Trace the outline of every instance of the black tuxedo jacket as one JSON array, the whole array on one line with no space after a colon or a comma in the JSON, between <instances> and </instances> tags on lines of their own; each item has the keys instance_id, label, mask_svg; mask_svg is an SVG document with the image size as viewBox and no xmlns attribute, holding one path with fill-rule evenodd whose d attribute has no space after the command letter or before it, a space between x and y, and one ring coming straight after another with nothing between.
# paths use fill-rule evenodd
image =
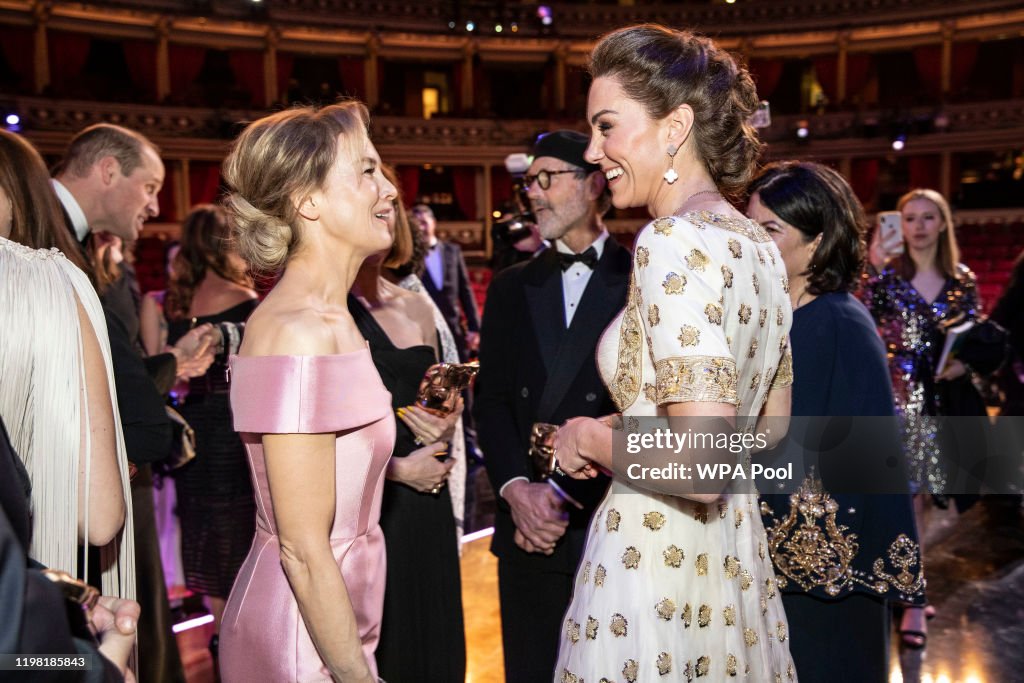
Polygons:
<instances>
[{"instance_id":1,"label":"black tuxedo jacket","mask_svg":"<svg viewBox=\"0 0 1024 683\"><path fill-rule=\"evenodd\" d=\"M455 337L461 357L465 360L465 335L460 318L465 314L467 330L475 332L480 331L480 319L464 259L460 247L455 244L439 240L436 248L441 250L442 272L442 284L440 288L436 286L429 272L424 271L422 279L426 290L439 308Z\"/></svg>"},{"instance_id":2,"label":"black tuxedo jacket","mask_svg":"<svg viewBox=\"0 0 1024 683\"><path fill-rule=\"evenodd\" d=\"M587 285L569 329L565 328L562 274L555 249L549 249L531 261L512 266L496 276L489 288L481 335L480 370L475 386L474 416L488 474L498 500L492 551L503 560L532 564L547 571L574 572L584 544L588 519L608 486L604 476L585 482L558 476L556 483L586 507L582 512L571 507L569 528L551 556L526 553L513 543L515 529L507 503L498 494L502 486L513 478L530 475L527 457L531 427L536 421L558 424L577 416L595 417L617 412L596 368L595 351L601 333L625 305L632 255L612 238L607 240L601 257Z\"/></svg>"},{"instance_id":3,"label":"black tuxedo jacket","mask_svg":"<svg viewBox=\"0 0 1024 683\"><path fill-rule=\"evenodd\" d=\"M138 314L131 297L130 287L112 287L108 294L101 297L109 338L119 415L122 425L128 459L139 466L165 459L170 453L172 433L162 394L170 390L176 371L176 364L172 354L160 354L149 359L143 359L138 346ZM70 218L65 210L64 215L67 228L82 250L83 257L89 262L85 247L76 239Z\"/></svg>"}]
</instances>

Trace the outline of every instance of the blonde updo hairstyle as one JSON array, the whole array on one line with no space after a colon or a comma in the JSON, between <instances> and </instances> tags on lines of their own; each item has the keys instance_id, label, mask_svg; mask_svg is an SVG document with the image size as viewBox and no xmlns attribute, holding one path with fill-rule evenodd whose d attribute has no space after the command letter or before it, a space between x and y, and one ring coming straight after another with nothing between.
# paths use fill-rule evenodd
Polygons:
<instances>
[{"instance_id":1,"label":"blonde updo hairstyle","mask_svg":"<svg viewBox=\"0 0 1024 683\"><path fill-rule=\"evenodd\" d=\"M730 54L708 38L654 24L644 24L616 30L602 37L592 53L589 70L593 78L608 77L615 79L629 97L643 105L652 120L660 120L682 104L689 104L694 113L693 137L697 155L702 160L719 190L733 200L741 197L755 170L762 147L756 131L747 121L759 104L755 85L748 71L737 63Z\"/></svg>"},{"instance_id":2,"label":"blonde updo hairstyle","mask_svg":"<svg viewBox=\"0 0 1024 683\"><path fill-rule=\"evenodd\" d=\"M256 271L279 272L301 243L302 235L298 206L309 193L321 188L339 153L339 139L343 140L348 152L354 155L368 138L369 115L365 106L359 101L348 101L320 108L297 107L272 114L249 124L237 139L223 165L223 176L230 191L224 200L224 206L234 227L239 253Z\"/></svg>"}]
</instances>

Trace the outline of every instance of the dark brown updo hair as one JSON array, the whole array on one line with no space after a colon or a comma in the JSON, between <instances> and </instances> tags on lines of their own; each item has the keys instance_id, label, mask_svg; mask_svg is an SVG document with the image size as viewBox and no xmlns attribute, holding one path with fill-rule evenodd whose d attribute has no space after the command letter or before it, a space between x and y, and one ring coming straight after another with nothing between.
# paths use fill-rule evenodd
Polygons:
<instances>
[{"instance_id":1,"label":"dark brown updo hair","mask_svg":"<svg viewBox=\"0 0 1024 683\"><path fill-rule=\"evenodd\" d=\"M694 113L693 133L697 153L721 192L732 200L740 197L754 172L762 147L756 131L747 121L759 104L754 82L745 68L737 64L731 55L708 38L654 24L644 24L616 30L602 37L592 53L589 70L593 78L608 77L615 79L630 98L642 104L652 119L660 120L682 104L689 104Z\"/></svg>"},{"instance_id":2,"label":"dark brown updo hair","mask_svg":"<svg viewBox=\"0 0 1024 683\"><path fill-rule=\"evenodd\" d=\"M349 153L356 154L368 138L369 114L361 102L351 100L317 109L313 107L297 107L272 114L249 124L236 141L223 166L223 176L230 190L224 201L229 220L233 224L240 254L257 271L278 272L302 241L297 205L306 194L321 188L339 153L339 135Z\"/></svg>"},{"instance_id":3,"label":"dark brown updo hair","mask_svg":"<svg viewBox=\"0 0 1024 683\"><path fill-rule=\"evenodd\" d=\"M226 280L245 287L252 287L252 280L230 258L233 249L231 228L225 211L222 207L210 204L202 204L194 207L182 223L180 249L173 262L173 274L166 295L164 305L166 317L170 320L180 320L188 317L195 291L210 272Z\"/></svg>"}]
</instances>

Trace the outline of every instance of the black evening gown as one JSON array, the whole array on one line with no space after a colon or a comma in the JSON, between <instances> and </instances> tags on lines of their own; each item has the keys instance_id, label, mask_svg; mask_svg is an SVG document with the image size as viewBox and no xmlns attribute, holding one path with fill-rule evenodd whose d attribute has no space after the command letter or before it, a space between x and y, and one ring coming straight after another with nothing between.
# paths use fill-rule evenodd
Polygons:
<instances>
[{"instance_id":1,"label":"black evening gown","mask_svg":"<svg viewBox=\"0 0 1024 683\"><path fill-rule=\"evenodd\" d=\"M380 678L393 683L462 683L465 679L465 644L459 559L455 524L448 487L442 488L439 494L422 493L389 480L385 484L380 522L384 533L387 555L386 585L381 635L376 654ZM435 360L434 350L428 346L397 348L367 310L353 297L349 297L349 308L362 334L368 340L373 361L386 387L391 392L393 408L411 405L415 400L421 378ZM404 457L418 448L411 430L400 420L396 419L397 431L393 457Z\"/></svg>"},{"instance_id":2,"label":"black evening gown","mask_svg":"<svg viewBox=\"0 0 1024 683\"><path fill-rule=\"evenodd\" d=\"M182 533L182 557L186 586L192 591L226 600L255 535L255 502L245 449L233 427L225 358L218 357L203 376L189 380L189 392L178 410L196 432L196 458L175 472L177 507ZM236 305L217 314L195 318L194 325L225 322L243 323L259 303L254 299ZM193 327L192 319L169 322L168 339L172 345Z\"/></svg>"}]
</instances>

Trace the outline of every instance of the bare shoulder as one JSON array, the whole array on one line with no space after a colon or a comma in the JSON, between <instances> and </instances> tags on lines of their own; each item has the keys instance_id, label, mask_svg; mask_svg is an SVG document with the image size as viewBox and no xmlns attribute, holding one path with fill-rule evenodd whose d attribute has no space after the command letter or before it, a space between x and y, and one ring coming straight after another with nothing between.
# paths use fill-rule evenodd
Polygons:
<instances>
[{"instance_id":1,"label":"bare shoulder","mask_svg":"<svg viewBox=\"0 0 1024 683\"><path fill-rule=\"evenodd\" d=\"M295 302L277 300L268 297L249 317L240 355L247 356L290 355L329 355L347 353L365 348L365 341L348 315L327 317L311 308L298 306Z\"/></svg>"}]
</instances>

